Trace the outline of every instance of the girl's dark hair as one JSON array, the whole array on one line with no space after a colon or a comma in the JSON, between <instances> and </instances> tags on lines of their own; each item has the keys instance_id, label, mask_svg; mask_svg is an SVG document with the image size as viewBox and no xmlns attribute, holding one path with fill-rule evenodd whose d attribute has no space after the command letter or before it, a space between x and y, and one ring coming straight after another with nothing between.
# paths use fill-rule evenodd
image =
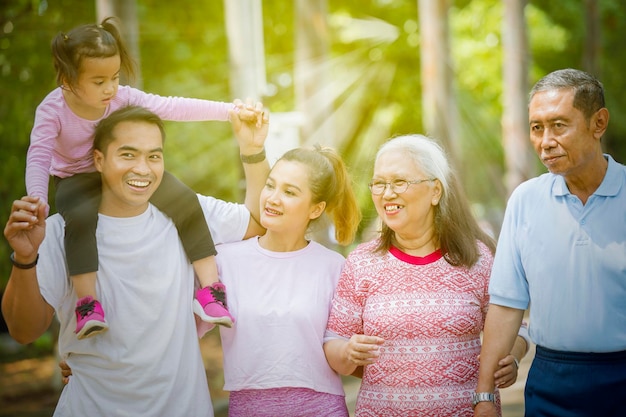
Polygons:
<instances>
[{"instance_id":1,"label":"girl's dark hair","mask_svg":"<svg viewBox=\"0 0 626 417\"><path fill-rule=\"evenodd\" d=\"M439 246L447 262L452 265L471 267L478 261L480 254L477 241L482 241L494 254L496 245L494 240L481 228L471 210L469 203L441 145L434 140L422 135L407 135L394 138L383 144L377 154L376 159L385 152L398 151L413 161L415 165L422 170L426 178L434 178L441 183L442 195L435 209L434 227ZM375 250L381 252L387 252L391 246L395 232L383 223L379 243Z\"/></svg>"},{"instance_id":2,"label":"girl's dark hair","mask_svg":"<svg viewBox=\"0 0 626 417\"><path fill-rule=\"evenodd\" d=\"M106 149L111 142L115 140L113 131L117 125L123 122L144 122L155 125L160 129L163 142L165 141L165 129L162 119L157 115L151 111L143 107L137 106L126 106L115 111L99 122L95 129L94 138L94 148L106 154Z\"/></svg>"},{"instance_id":3,"label":"girl's dark hair","mask_svg":"<svg viewBox=\"0 0 626 417\"><path fill-rule=\"evenodd\" d=\"M56 72L56 81L59 86L66 84L71 89L75 88L83 58L106 58L119 55L121 62L121 71L130 78L133 78L135 73L134 64L125 45L119 29L119 20L114 17L107 17L99 24L87 24L79 26L66 33L59 32L52 41L51 45L53 61Z\"/></svg>"},{"instance_id":4,"label":"girl's dark hair","mask_svg":"<svg viewBox=\"0 0 626 417\"><path fill-rule=\"evenodd\" d=\"M341 157L334 149L317 145L313 148L296 148L288 151L278 160L292 161L301 163L308 168L309 185L312 195L312 203L326 202L325 211L332 221L335 227L335 238L340 245L348 245L353 241L361 219L360 212L347 169Z\"/></svg>"}]
</instances>

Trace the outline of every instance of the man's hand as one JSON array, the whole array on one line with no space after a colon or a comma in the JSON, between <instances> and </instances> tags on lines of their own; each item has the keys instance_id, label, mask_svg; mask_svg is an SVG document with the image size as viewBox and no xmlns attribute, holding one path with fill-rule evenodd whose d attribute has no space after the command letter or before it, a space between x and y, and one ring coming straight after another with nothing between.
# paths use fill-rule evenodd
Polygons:
<instances>
[{"instance_id":1,"label":"man's hand","mask_svg":"<svg viewBox=\"0 0 626 417\"><path fill-rule=\"evenodd\" d=\"M10 334L17 342L23 344L32 343L47 330L54 316L54 310L44 299L41 294L37 278L37 268L33 267L23 268L13 267L2 298L2 311ZM37 259L39 248L45 236L45 204L37 197L24 197L13 202L10 215L4 230L4 235L14 252L14 261L19 264L26 265L34 265Z\"/></svg>"},{"instance_id":2,"label":"man's hand","mask_svg":"<svg viewBox=\"0 0 626 417\"><path fill-rule=\"evenodd\" d=\"M21 199L13 202L10 215L4 230L4 235L15 254L15 261L19 263L26 264L32 263L36 259L39 247L44 239L45 233L45 214L46 204L41 201L39 197L32 197L26 196Z\"/></svg>"}]
</instances>

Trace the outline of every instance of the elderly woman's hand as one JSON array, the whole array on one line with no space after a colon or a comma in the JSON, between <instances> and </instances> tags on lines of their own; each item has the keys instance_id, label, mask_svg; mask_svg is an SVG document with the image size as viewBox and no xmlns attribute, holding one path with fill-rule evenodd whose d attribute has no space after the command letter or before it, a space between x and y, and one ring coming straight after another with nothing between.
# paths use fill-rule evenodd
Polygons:
<instances>
[{"instance_id":1,"label":"elderly woman's hand","mask_svg":"<svg viewBox=\"0 0 626 417\"><path fill-rule=\"evenodd\" d=\"M500 367L494 374L494 378L496 387L501 388L507 388L515 383L518 375L518 365L513 355L510 354L498 362L498 364Z\"/></svg>"},{"instance_id":2,"label":"elderly woman's hand","mask_svg":"<svg viewBox=\"0 0 626 417\"><path fill-rule=\"evenodd\" d=\"M358 335L353 335L345 346L344 353L347 360L358 366L362 366L370 364L376 361L380 354L380 346L384 343L384 339L376 336Z\"/></svg>"}]
</instances>

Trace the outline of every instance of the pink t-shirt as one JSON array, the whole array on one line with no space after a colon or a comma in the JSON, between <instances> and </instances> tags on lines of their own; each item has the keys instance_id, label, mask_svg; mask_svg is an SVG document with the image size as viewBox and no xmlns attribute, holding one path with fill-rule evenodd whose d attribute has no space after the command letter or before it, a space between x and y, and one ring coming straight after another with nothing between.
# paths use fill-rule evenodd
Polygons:
<instances>
[{"instance_id":1,"label":"pink t-shirt","mask_svg":"<svg viewBox=\"0 0 626 417\"><path fill-rule=\"evenodd\" d=\"M376 335L386 339L378 361L365 367L364 374L356 405L356 416L382 415L403 417L410 416L474 416L470 398L476 387L481 343L480 337L489 300L487 289L493 257L485 244L479 243L481 258L472 268L453 267L437 252L423 258L408 255L395 248L384 254L372 253L378 241L372 241L358 246L348 257L338 285L327 327L328 332L347 339L354 334Z\"/></svg>"},{"instance_id":2,"label":"pink t-shirt","mask_svg":"<svg viewBox=\"0 0 626 417\"><path fill-rule=\"evenodd\" d=\"M341 378L328 364L323 349L323 340L334 290L345 260L340 254L312 241L304 248L288 252L276 252L265 249L258 242L258 237L217 247L218 254L216 258L220 279L227 288L227 301L229 310L236 320L232 328L219 327L224 355L224 390L231 391L292 387L307 388L317 392L344 396Z\"/></svg>"},{"instance_id":3,"label":"pink t-shirt","mask_svg":"<svg viewBox=\"0 0 626 417\"><path fill-rule=\"evenodd\" d=\"M34 126L31 132L30 144L27 155L26 168L26 186L28 195L42 197L47 203L49 175L65 178L80 173L94 172L93 153L93 138L95 127L98 122L122 107L129 105L142 106L148 108L164 120L181 121L205 121L209 120L228 121L228 109L233 108L233 104L192 98L166 97L147 93L128 86L119 86L118 92L109 105L101 119L95 120L83 119L74 114L65 101L61 88L56 88L46 96L36 109Z\"/></svg>"}]
</instances>

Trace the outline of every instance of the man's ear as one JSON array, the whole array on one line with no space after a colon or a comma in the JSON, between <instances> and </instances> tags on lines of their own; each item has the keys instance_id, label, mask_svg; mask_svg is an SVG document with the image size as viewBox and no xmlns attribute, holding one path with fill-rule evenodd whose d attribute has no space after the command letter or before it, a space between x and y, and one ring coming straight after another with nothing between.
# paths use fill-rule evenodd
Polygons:
<instances>
[{"instance_id":1,"label":"man's ear","mask_svg":"<svg viewBox=\"0 0 626 417\"><path fill-rule=\"evenodd\" d=\"M592 117L591 122L591 129L595 138L598 140L603 136L608 126L609 118L609 112L607 108L602 108L596 112Z\"/></svg>"},{"instance_id":2,"label":"man's ear","mask_svg":"<svg viewBox=\"0 0 626 417\"><path fill-rule=\"evenodd\" d=\"M94 151L94 163L95 167L98 172L102 172L102 168L104 157L104 155L100 150L96 149Z\"/></svg>"}]
</instances>

